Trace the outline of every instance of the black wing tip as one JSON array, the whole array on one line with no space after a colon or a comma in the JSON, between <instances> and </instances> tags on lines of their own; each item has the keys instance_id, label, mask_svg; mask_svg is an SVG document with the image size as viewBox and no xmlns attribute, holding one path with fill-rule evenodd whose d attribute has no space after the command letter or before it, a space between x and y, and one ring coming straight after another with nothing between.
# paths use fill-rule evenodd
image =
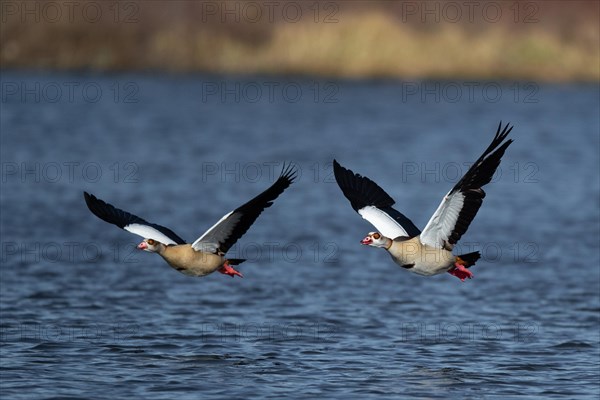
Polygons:
<instances>
[{"instance_id":1,"label":"black wing tip","mask_svg":"<svg viewBox=\"0 0 600 400\"><path fill-rule=\"evenodd\" d=\"M500 164L502 158L506 150L514 140L512 139L505 140L514 127L509 123L503 126L502 121L500 121L497 131L492 141L483 153L454 187L451 192L460 191L471 198L477 198L482 199L486 196L482 188L489 183ZM474 218L474 214L470 218Z\"/></svg>"},{"instance_id":2,"label":"black wing tip","mask_svg":"<svg viewBox=\"0 0 600 400\"><path fill-rule=\"evenodd\" d=\"M357 178L363 177L359 174L355 173L351 170L342 166L336 159L333 159L333 164L334 176L340 187L342 187L344 175L348 176L359 177Z\"/></svg>"},{"instance_id":3,"label":"black wing tip","mask_svg":"<svg viewBox=\"0 0 600 400\"><path fill-rule=\"evenodd\" d=\"M94 214L99 215L99 213L107 207L115 207L89 193L84 191L84 199L88 207Z\"/></svg>"},{"instance_id":4,"label":"black wing tip","mask_svg":"<svg viewBox=\"0 0 600 400\"><path fill-rule=\"evenodd\" d=\"M338 185L340 181L339 177L341 172L342 172L346 169L343 167L342 167L336 159L333 159L332 165L333 163L334 176L336 180L338 183Z\"/></svg>"},{"instance_id":5,"label":"black wing tip","mask_svg":"<svg viewBox=\"0 0 600 400\"><path fill-rule=\"evenodd\" d=\"M91 212L92 210L92 204L94 201L95 203L96 197L85 191L84 190L83 194L86 205Z\"/></svg>"},{"instance_id":6,"label":"black wing tip","mask_svg":"<svg viewBox=\"0 0 600 400\"><path fill-rule=\"evenodd\" d=\"M85 191L83 193L86 204L90 210L90 211L94 212L94 208L98 205L104 203L104 202L92 194L89 193Z\"/></svg>"},{"instance_id":7,"label":"black wing tip","mask_svg":"<svg viewBox=\"0 0 600 400\"><path fill-rule=\"evenodd\" d=\"M342 191L353 186L352 181L357 179L359 180L364 178L363 176L343 166L334 158L333 165L334 175L335 179Z\"/></svg>"},{"instance_id":8,"label":"black wing tip","mask_svg":"<svg viewBox=\"0 0 600 400\"><path fill-rule=\"evenodd\" d=\"M107 222L115 225L123 229L127 225L127 221L123 221L120 215L114 214L119 212L123 213L123 211L118 210L113 206L98 198L92 194L84 191L84 198L87 206L90 211L97 217Z\"/></svg>"},{"instance_id":9,"label":"black wing tip","mask_svg":"<svg viewBox=\"0 0 600 400\"><path fill-rule=\"evenodd\" d=\"M333 167L335 172L335 170L342 171L348 171L354 174L354 172L353 172L347 168L343 167L336 159L333 159Z\"/></svg>"},{"instance_id":10,"label":"black wing tip","mask_svg":"<svg viewBox=\"0 0 600 400\"><path fill-rule=\"evenodd\" d=\"M350 176L358 178L362 178L363 177L359 174L355 173L351 170L342 166L336 159L333 159L333 162L334 176L339 185L341 186L343 179L344 175L350 177Z\"/></svg>"},{"instance_id":11,"label":"black wing tip","mask_svg":"<svg viewBox=\"0 0 600 400\"><path fill-rule=\"evenodd\" d=\"M287 181L288 185L292 184L298 176L298 168L295 163L291 162L287 163L287 165L284 161L280 175L278 179L278 180L282 180Z\"/></svg>"},{"instance_id":12,"label":"black wing tip","mask_svg":"<svg viewBox=\"0 0 600 400\"><path fill-rule=\"evenodd\" d=\"M505 141L505 140L513 129L515 127L509 122L507 122L503 129L502 126L502 121L500 121L497 131L491 146L493 151L499 147L504 150L514 141L512 138Z\"/></svg>"},{"instance_id":13,"label":"black wing tip","mask_svg":"<svg viewBox=\"0 0 600 400\"><path fill-rule=\"evenodd\" d=\"M505 140L514 127L510 122L507 122L505 126L503 128L502 125L502 121L500 121L497 130L496 134L493 141L492 140L492 144L495 144L494 148L496 147ZM513 140L509 138L509 142L511 142L511 144Z\"/></svg>"},{"instance_id":14,"label":"black wing tip","mask_svg":"<svg viewBox=\"0 0 600 400\"><path fill-rule=\"evenodd\" d=\"M509 145L513 142L513 139L505 140L514 127L509 122L503 127L502 121L500 121L495 135L492 141L479 158L474 164L479 164L483 162L494 154L496 153L500 153L500 158L504 152Z\"/></svg>"},{"instance_id":15,"label":"black wing tip","mask_svg":"<svg viewBox=\"0 0 600 400\"><path fill-rule=\"evenodd\" d=\"M105 202L94 195L85 191L82 193L84 194L84 198L86 201L87 202L92 202L96 203L100 202L101 203L105 203Z\"/></svg>"}]
</instances>

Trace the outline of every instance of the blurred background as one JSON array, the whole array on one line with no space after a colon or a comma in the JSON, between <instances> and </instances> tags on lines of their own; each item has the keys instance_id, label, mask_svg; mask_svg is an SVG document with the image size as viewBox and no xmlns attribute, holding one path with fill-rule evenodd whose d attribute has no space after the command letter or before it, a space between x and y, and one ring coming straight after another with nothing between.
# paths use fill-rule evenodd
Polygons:
<instances>
[{"instance_id":1,"label":"blurred background","mask_svg":"<svg viewBox=\"0 0 600 400\"><path fill-rule=\"evenodd\" d=\"M343 77L502 78L553 81L597 81L599 77L599 55L600 41L598 29L599 2L595 1L490 1L470 2L438 1L303 1L283 0L275 2L207 1L123 1L115 2L83 0L78 2L3 1L0 60L4 68L120 70L155 70L258 74L296 74Z\"/></svg>"},{"instance_id":2,"label":"blurred background","mask_svg":"<svg viewBox=\"0 0 600 400\"><path fill-rule=\"evenodd\" d=\"M1 1L0 8L0 393L2 399L60 398L231 399L267 398L572 399L599 399L600 319L600 178L599 1L590 1L32 1ZM333 178L332 159L378 183L397 201L395 207L423 228L443 197L490 142L500 122L513 124L512 143L490 185L482 207L455 252L481 251L472 280L463 283L446 273L426 278L402 270L383 252L358 243L373 227L353 211ZM283 162L295 162L299 178L255 223L228 255L249 260L239 266L243 279L214 274L196 280L171 269L156 255L135 250L141 239L92 216L83 200L83 190L149 221L167 226L190 243L228 212L264 190L276 179Z\"/></svg>"}]
</instances>

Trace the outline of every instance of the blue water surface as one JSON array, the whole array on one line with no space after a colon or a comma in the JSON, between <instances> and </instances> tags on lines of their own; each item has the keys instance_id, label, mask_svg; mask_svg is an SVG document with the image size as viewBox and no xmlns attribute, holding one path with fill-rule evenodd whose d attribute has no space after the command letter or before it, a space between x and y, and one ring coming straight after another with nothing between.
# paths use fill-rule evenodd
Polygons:
<instances>
[{"instance_id":1,"label":"blue water surface","mask_svg":"<svg viewBox=\"0 0 600 400\"><path fill-rule=\"evenodd\" d=\"M550 85L531 82L414 82L137 74L58 74L2 71L1 146L0 392L5 399L78 398L110 399L128 397L152 399L240 398L353 398L486 399L533 398L597 399L600 394L599 91L595 84ZM358 241L373 228L353 211L332 178L331 159L375 180L397 201L396 206L422 229L444 195L488 145L500 120L514 124L510 146L479 213L456 251L482 251L473 280L462 283L448 274L424 278L398 268L384 251L361 246ZM84 190L153 222L166 225L191 242L226 213L262 191L275 180L284 160L297 163L300 178L261 217L229 254L249 260L240 266L244 279L217 274L193 279L170 269L159 256L134 250L139 238L93 217L82 200Z\"/></svg>"}]
</instances>

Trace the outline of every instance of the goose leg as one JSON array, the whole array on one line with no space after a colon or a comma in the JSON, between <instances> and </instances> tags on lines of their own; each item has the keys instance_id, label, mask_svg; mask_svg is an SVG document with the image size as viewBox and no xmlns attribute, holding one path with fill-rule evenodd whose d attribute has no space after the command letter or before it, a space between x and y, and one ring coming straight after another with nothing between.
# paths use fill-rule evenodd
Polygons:
<instances>
[{"instance_id":1,"label":"goose leg","mask_svg":"<svg viewBox=\"0 0 600 400\"><path fill-rule=\"evenodd\" d=\"M225 262L222 267L218 270L220 273L228 275L232 277L232 278L237 275L238 276L242 278L243 278L243 275L232 267L226 262Z\"/></svg>"},{"instance_id":2,"label":"goose leg","mask_svg":"<svg viewBox=\"0 0 600 400\"><path fill-rule=\"evenodd\" d=\"M457 262L456 262L453 267L449 270L447 272L452 275L458 277L463 283L466 278L472 279L473 275L473 273L471 272L466 268L462 265Z\"/></svg>"}]
</instances>

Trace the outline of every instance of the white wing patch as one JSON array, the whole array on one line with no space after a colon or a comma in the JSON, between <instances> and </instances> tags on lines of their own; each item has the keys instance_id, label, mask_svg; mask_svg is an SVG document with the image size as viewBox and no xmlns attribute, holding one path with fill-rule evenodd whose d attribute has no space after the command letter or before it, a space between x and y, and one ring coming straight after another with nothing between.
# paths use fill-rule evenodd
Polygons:
<instances>
[{"instance_id":1,"label":"white wing patch","mask_svg":"<svg viewBox=\"0 0 600 400\"><path fill-rule=\"evenodd\" d=\"M192 248L197 251L215 253L220 245L220 243L229 237L240 220L241 218L241 214L234 214L234 210L223 216L223 217L192 244Z\"/></svg>"},{"instance_id":2,"label":"white wing patch","mask_svg":"<svg viewBox=\"0 0 600 400\"><path fill-rule=\"evenodd\" d=\"M400 236L409 236L403 227L399 223L386 213L374 206L366 206L357 211L363 218L371 223L380 233L389 238L393 239Z\"/></svg>"},{"instance_id":3,"label":"white wing patch","mask_svg":"<svg viewBox=\"0 0 600 400\"><path fill-rule=\"evenodd\" d=\"M463 207L465 197L463 193L458 191L454 193L446 195L429 221L423 230L420 236L421 243L435 248L442 248L448 239L456 225L460 212Z\"/></svg>"},{"instance_id":4,"label":"white wing patch","mask_svg":"<svg viewBox=\"0 0 600 400\"><path fill-rule=\"evenodd\" d=\"M126 225L123 229L132 233L140 236L146 239L153 239L157 241L166 245L177 244L176 242L171 239L163 233L156 229L150 226L141 224L134 223L132 224Z\"/></svg>"}]
</instances>

